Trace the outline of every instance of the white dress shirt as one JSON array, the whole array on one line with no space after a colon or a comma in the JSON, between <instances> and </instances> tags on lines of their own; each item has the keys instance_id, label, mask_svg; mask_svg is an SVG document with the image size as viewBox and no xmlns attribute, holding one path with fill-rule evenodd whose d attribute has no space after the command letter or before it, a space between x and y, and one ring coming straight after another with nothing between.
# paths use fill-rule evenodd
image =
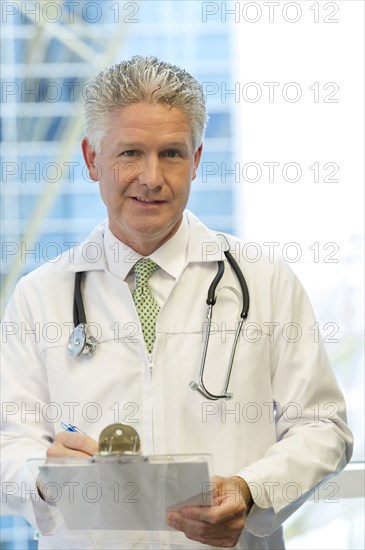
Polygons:
<instances>
[{"instance_id":1,"label":"white dress shirt","mask_svg":"<svg viewBox=\"0 0 365 550\"><path fill-rule=\"evenodd\" d=\"M175 234L167 241L150 255L148 257L156 263L160 269L156 269L151 275L149 281L149 285L154 296L161 307L165 304L172 289L176 281L180 276L187 263L187 252L189 236L189 225L185 215L184 215L180 226ZM143 256L118 239L107 226L105 231L104 242L107 268L113 274L127 283L132 294L135 288L135 276L133 269L135 263L143 257Z\"/></svg>"}]
</instances>

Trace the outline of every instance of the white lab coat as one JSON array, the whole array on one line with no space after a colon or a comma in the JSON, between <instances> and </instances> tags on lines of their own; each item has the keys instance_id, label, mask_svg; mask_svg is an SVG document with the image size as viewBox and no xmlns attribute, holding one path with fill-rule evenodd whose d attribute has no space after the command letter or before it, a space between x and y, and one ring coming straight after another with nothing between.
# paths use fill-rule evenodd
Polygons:
<instances>
[{"instance_id":1,"label":"white lab coat","mask_svg":"<svg viewBox=\"0 0 365 550\"><path fill-rule=\"evenodd\" d=\"M200 548L199 543L187 540L183 534L175 531L153 533L131 532L67 531L57 509L39 501L34 491L34 480L25 461L31 457L44 457L47 443L44 438L60 430L59 419L72 420L95 440L104 426L117 421L131 423L141 434L143 453L212 453L215 474L225 476L240 474L250 485L255 501L237 548L263 549L284 548L280 525L307 497L314 485L345 466L351 455L351 434L345 423L344 401L330 370L322 342L315 342L314 316L305 292L292 271L281 261L272 262L263 256L256 262L250 262L242 256L243 242L228 236L233 252L245 276L250 294L250 312L238 345L229 388L234 394L231 401L208 401L189 388L190 380L197 380L203 346L202 329L206 313L206 292L217 270L217 261L223 257L221 240L188 211L189 228L188 263L159 314L155 348L150 362L145 351L138 318L128 285L107 271L103 246L104 223L97 227L83 244L21 279L9 304L4 321L3 398L5 405L2 441L2 472L4 500L41 531L40 548L110 549L115 548ZM205 381L209 391L220 392L226 372L233 339L233 331L240 314L241 292L236 278L228 263L219 287L208 354ZM67 342L72 326L74 275L76 271L86 271L83 294L87 319L100 342L95 357L71 358L67 352Z\"/></svg>"}]
</instances>

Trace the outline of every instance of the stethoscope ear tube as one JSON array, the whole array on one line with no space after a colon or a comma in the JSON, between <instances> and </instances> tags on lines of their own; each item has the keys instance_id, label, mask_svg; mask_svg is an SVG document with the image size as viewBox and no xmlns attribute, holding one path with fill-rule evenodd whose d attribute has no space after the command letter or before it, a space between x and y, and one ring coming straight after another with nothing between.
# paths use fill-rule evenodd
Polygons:
<instances>
[{"instance_id":1,"label":"stethoscope ear tube","mask_svg":"<svg viewBox=\"0 0 365 550\"><path fill-rule=\"evenodd\" d=\"M228 249L224 253L227 259L235 273L239 282L241 288L243 304L242 305L241 318L245 320L247 318L249 309L249 293L247 285L244 277L237 263Z\"/></svg>"},{"instance_id":2,"label":"stethoscope ear tube","mask_svg":"<svg viewBox=\"0 0 365 550\"><path fill-rule=\"evenodd\" d=\"M208 290L208 292L206 302L208 306L212 306L215 305L216 299L215 292L216 288L222 277L224 273L224 262L222 261L218 261L218 270Z\"/></svg>"},{"instance_id":3,"label":"stethoscope ear tube","mask_svg":"<svg viewBox=\"0 0 365 550\"><path fill-rule=\"evenodd\" d=\"M86 324L86 317L82 298L81 291L81 284L83 272L77 272L75 275L74 298L73 311L73 316L74 326L76 327L80 324Z\"/></svg>"}]
</instances>

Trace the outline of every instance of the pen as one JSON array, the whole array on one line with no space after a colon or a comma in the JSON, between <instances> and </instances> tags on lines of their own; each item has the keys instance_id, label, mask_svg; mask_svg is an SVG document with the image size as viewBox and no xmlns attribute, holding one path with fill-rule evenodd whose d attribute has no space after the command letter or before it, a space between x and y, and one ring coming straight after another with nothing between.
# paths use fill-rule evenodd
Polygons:
<instances>
[{"instance_id":1,"label":"pen","mask_svg":"<svg viewBox=\"0 0 365 550\"><path fill-rule=\"evenodd\" d=\"M75 425L70 423L66 423L62 421L60 423L62 428L66 431L79 433L85 435L87 435ZM50 436L46 435L43 435L42 438L50 443L54 443L54 439Z\"/></svg>"},{"instance_id":2,"label":"pen","mask_svg":"<svg viewBox=\"0 0 365 550\"><path fill-rule=\"evenodd\" d=\"M66 431L73 432L75 432L85 435L87 435L75 425L70 423L66 423L62 421L60 423L62 428Z\"/></svg>"}]
</instances>

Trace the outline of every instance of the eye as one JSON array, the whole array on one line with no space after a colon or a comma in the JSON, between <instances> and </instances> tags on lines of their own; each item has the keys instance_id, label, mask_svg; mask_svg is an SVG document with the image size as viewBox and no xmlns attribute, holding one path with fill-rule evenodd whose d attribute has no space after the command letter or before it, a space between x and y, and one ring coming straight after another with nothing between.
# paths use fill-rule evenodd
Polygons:
<instances>
[{"instance_id":1,"label":"eye","mask_svg":"<svg viewBox=\"0 0 365 550\"><path fill-rule=\"evenodd\" d=\"M126 157L130 158L135 156L136 152L135 150L126 150L128 151L123 151L120 155L120 156L125 157Z\"/></svg>"},{"instance_id":2,"label":"eye","mask_svg":"<svg viewBox=\"0 0 365 550\"><path fill-rule=\"evenodd\" d=\"M173 149L169 149L163 154L168 158L176 158L180 156L179 152L177 150Z\"/></svg>"}]
</instances>

